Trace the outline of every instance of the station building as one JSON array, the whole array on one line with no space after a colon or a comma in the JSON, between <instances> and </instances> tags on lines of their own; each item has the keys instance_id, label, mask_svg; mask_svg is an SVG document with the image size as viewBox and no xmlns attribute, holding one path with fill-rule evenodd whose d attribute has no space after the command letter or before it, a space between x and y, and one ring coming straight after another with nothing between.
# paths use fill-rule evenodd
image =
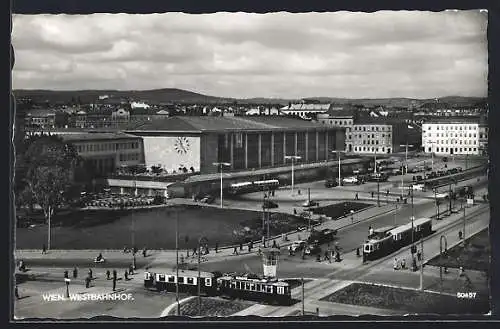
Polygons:
<instances>
[{"instance_id":1,"label":"station building","mask_svg":"<svg viewBox=\"0 0 500 329\"><path fill-rule=\"evenodd\" d=\"M181 170L186 167L189 171L205 174L217 173L219 169L214 163L224 162L229 164L227 171L237 171L252 170L290 165L290 161L285 158L292 155L301 156L299 163L308 163L323 162L332 157L330 153L334 150L344 150L345 140L345 132L340 129L330 127L317 123L293 118L264 116L260 117L247 117L177 116L145 123L125 132L143 138L145 157L144 162L147 167L155 165L163 168L169 172Z\"/></svg>"}]
</instances>

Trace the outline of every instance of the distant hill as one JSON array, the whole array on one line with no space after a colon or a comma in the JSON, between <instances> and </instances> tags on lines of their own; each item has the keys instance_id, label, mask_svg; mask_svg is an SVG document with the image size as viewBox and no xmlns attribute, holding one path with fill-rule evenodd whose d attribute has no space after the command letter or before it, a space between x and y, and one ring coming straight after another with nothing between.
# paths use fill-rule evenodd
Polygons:
<instances>
[{"instance_id":1,"label":"distant hill","mask_svg":"<svg viewBox=\"0 0 500 329\"><path fill-rule=\"evenodd\" d=\"M104 90L91 90L69 91L39 90L14 90L15 97L28 97L40 102L48 101L52 103L77 101L79 97L81 103L87 103L99 101L99 96L109 96L106 100L110 102L115 101L139 100L157 104L159 103L180 102L218 103L232 102L232 99L209 96L204 95L184 90L172 88L138 91Z\"/></svg>"},{"instance_id":2,"label":"distant hill","mask_svg":"<svg viewBox=\"0 0 500 329\"><path fill-rule=\"evenodd\" d=\"M271 98L251 98L247 99L225 98L205 95L180 89L172 88L136 91L106 90L90 90L68 91L40 90L14 90L14 93L17 98L24 97L28 97L37 102L63 103L74 102L89 103L99 101L100 96L108 96L107 100L100 100L104 102L116 103L132 100L144 101L153 104L177 102L193 103L232 104L276 104L287 105L291 103L299 102L299 100L293 99ZM438 99L438 102L434 99L389 98L373 99L357 99L326 97L314 97L304 98L304 100L315 101L321 103L332 103L342 105L358 105L370 107L374 106L395 107L407 107L412 105L417 107L427 103L444 103L460 106L473 106L486 103L486 98L476 97L447 96Z\"/></svg>"}]
</instances>

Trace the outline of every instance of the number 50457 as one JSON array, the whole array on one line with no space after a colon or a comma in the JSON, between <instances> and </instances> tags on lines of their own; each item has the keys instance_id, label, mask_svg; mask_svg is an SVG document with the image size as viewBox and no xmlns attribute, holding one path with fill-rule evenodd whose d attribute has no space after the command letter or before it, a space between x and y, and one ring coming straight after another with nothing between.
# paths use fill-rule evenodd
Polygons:
<instances>
[{"instance_id":1,"label":"number 50457","mask_svg":"<svg viewBox=\"0 0 500 329\"><path fill-rule=\"evenodd\" d=\"M472 299L476 298L476 292L457 292L457 298L465 298Z\"/></svg>"}]
</instances>

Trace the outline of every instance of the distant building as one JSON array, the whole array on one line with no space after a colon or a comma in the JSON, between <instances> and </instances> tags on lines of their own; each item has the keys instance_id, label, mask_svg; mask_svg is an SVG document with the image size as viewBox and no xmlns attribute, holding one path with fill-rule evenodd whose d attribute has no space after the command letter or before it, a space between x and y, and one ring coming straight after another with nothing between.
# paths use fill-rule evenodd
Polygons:
<instances>
[{"instance_id":1,"label":"distant building","mask_svg":"<svg viewBox=\"0 0 500 329\"><path fill-rule=\"evenodd\" d=\"M25 115L25 126L28 127L51 128L55 128L56 118L56 113L54 110L39 109L35 110L27 111Z\"/></svg>"},{"instance_id":2,"label":"distant building","mask_svg":"<svg viewBox=\"0 0 500 329\"><path fill-rule=\"evenodd\" d=\"M424 152L429 153L434 153L440 155L451 155L456 154L460 155L471 154L481 154L480 145L480 129L478 121L467 118L452 118L448 119L442 119L430 120L422 125L422 144ZM487 134L485 139L484 133L488 132L484 129L482 141L487 143Z\"/></svg>"},{"instance_id":3,"label":"distant building","mask_svg":"<svg viewBox=\"0 0 500 329\"><path fill-rule=\"evenodd\" d=\"M114 111L111 114L111 118L112 124L117 125L125 125L129 123L130 121L130 112L124 109L121 109L121 108Z\"/></svg>"},{"instance_id":4,"label":"distant building","mask_svg":"<svg viewBox=\"0 0 500 329\"><path fill-rule=\"evenodd\" d=\"M310 104L300 103L298 104L291 104L287 106L281 108L280 111L282 114L287 115L296 116L305 119L315 118L318 114L325 113L331 108L331 104Z\"/></svg>"},{"instance_id":5,"label":"distant building","mask_svg":"<svg viewBox=\"0 0 500 329\"><path fill-rule=\"evenodd\" d=\"M331 127L346 128L351 127L354 123L355 113L353 109L333 108L324 113L317 114L317 121L323 124Z\"/></svg>"},{"instance_id":6,"label":"distant building","mask_svg":"<svg viewBox=\"0 0 500 329\"><path fill-rule=\"evenodd\" d=\"M131 106L132 109L137 108L146 108L146 109L150 108L150 105L147 104L143 102L131 102L130 106Z\"/></svg>"},{"instance_id":7,"label":"distant building","mask_svg":"<svg viewBox=\"0 0 500 329\"><path fill-rule=\"evenodd\" d=\"M479 146L480 154L483 155L487 155L488 153L488 134L489 136L488 125L485 123L480 123L479 126Z\"/></svg>"}]
</instances>

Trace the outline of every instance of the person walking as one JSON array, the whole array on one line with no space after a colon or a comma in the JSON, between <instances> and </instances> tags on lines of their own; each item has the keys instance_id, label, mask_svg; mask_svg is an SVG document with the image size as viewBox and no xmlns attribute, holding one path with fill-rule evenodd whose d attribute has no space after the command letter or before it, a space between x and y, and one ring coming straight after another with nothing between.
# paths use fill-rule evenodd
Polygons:
<instances>
[{"instance_id":1,"label":"person walking","mask_svg":"<svg viewBox=\"0 0 500 329\"><path fill-rule=\"evenodd\" d=\"M374 192L372 190L371 194L371 198L374 198Z\"/></svg>"},{"instance_id":2,"label":"person walking","mask_svg":"<svg viewBox=\"0 0 500 329\"><path fill-rule=\"evenodd\" d=\"M93 276L92 268L91 270L89 267L88 275L91 280L92 280Z\"/></svg>"},{"instance_id":3,"label":"person walking","mask_svg":"<svg viewBox=\"0 0 500 329\"><path fill-rule=\"evenodd\" d=\"M235 246L233 251L233 255L238 255L238 251L236 246Z\"/></svg>"},{"instance_id":4,"label":"person walking","mask_svg":"<svg viewBox=\"0 0 500 329\"><path fill-rule=\"evenodd\" d=\"M73 278L76 279L78 275L78 271L76 267L74 267L73 272Z\"/></svg>"},{"instance_id":5,"label":"person walking","mask_svg":"<svg viewBox=\"0 0 500 329\"><path fill-rule=\"evenodd\" d=\"M406 267L406 263L404 257L401 261L401 268L404 270Z\"/></svg>"},{"instance_id":6,"label":"person walking","mask_svg":"<svg viewBox=\"0 0 500 329\"><path fill-rule=\"evenodd\" d=\"M421 250L418 250L417 253L417 260L420 261L421 261Z\"/></svg>"},{"instance_id":7,"label":"person walking","mask_svg":"<svg viewBox=\"0 0 500 329\"><path fill-rule=\"evenodd\" d=\"M85 285L87 289L90 287L90 283L91 281L90 277L87 276L85 279Z\"/></svg>"},{"instance_id":8,"label":"person walking","mask_svg":"<svg viewBox=\"0 0 500 329\"><path fill-rule=\"evenodd\" d=\"M241 251L243 251L243 243L240 242L239 249Z\"/></svg>"},{"instance_id":9,"label":"person walking","mask_svg":"<svg viewBox=\"0 0 500 329\"><path fill-rule=\"evenodd\" d=\"M113 278L112 283L112 288L114 292L116 289L116 283L117 279L115 278Z\"/></svg>"},{"instance_id":10,"label":"person walking","mask_svg":"<svg viewBox=\"0 0 500 329\"><path fill-rule=\"evenodd\" d=\"M217 241L215 244L215 253L218 253L218 248L219 246Z\"/></svg>"},{"instance_id":11,"label":"person walking","mask_svg":"<svg viewBox=\"0 0 500 329\"><path fill-rule=\"evenodd\" d=\"M111 274L109 270L107 270L106 273L107 280L110 280L110 276Z\"/></svg>"},{"instance_id":12,"label":"person walking","mask_svg":"<svg viewBox=\"0 0 500 329\"><path fill-rule=\"evenodd\" d=\"M14 291L16 299L20 299L19 298L18 286L16 284L15 289L15 291Z\"/></svg>"},{"instance_id":13,"label":"person walking","mask_svg":"<svg viewBox=\"0 0 500 329\"><path fill-rule=\"evenodd\" d=\"M356 192L355 197L356 200L359 200L359 196L358 192Z\"/></svg>"},{"instance_id":14,"label":"person walking","mask_svg":"<svg viewBox=\"0 0 500 329\"><path fill-rule=\"evenodd\" d=\"M47 248L45 244L43 244L42 249L42 254L46 254L47 252Z\"/></svg>"},{"instance_id":15,"label":"person walking","mask_svg":"<svg viewBox=\"0 0 500 329\"><path fill-rule=\"evenodd\" d=\"M394 270L398 270L399 268L398 260L399 259L395 258L393 264L393 268Z\"/></svg>"},{"instance_id":16,"label":"person walking","mask_svg":"<svg viewBox=\"0 0 500 329\"><path fill-rule=\"evenodd\" d=\"M372 227L370 225L369 227L369 237L372 236L374 232Z\"/></svg>"}]
</instances>

